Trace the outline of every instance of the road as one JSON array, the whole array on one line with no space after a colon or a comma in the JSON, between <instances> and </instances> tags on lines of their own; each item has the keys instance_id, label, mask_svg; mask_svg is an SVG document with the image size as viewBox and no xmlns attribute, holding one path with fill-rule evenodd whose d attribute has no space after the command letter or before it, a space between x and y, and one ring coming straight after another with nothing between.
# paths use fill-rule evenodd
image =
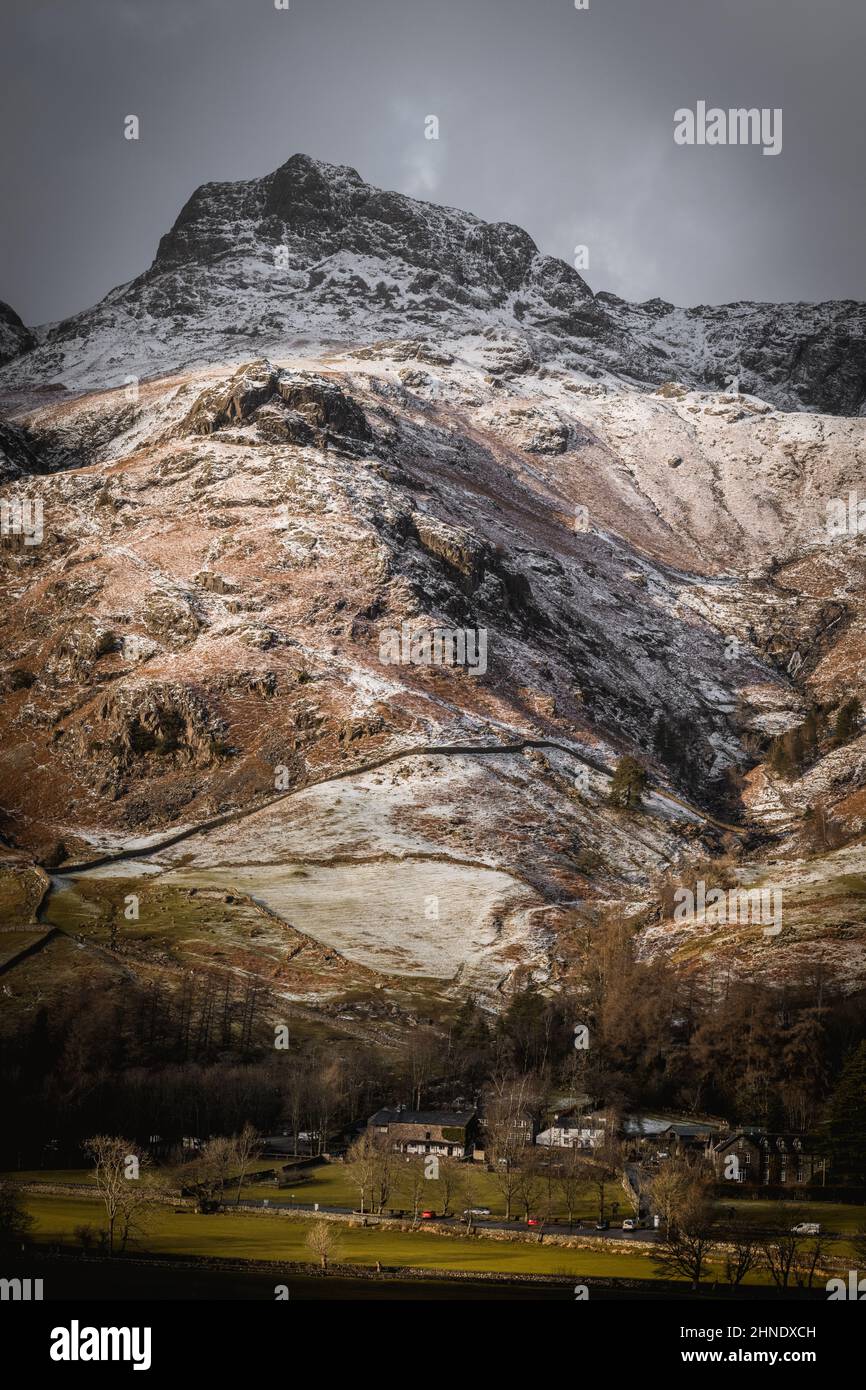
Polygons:
<instances>
[{"instance_id":1,"label":"road","mask_svg":"<svg viewBox=\"0 0 866 1390\"><path fill-rule=\"evenodd\" d=\"M657 1231L649 1229L625 1231L618 1227L596 1232L593 1222L575 1222L572 1227L565 1222L559 1222L540 1227L529 1227L524 1220L505 1220L501 1218L480 1218L473 1221L472 1228L478 1231L506 1231L541 1234L579 1235L602 1239L656 1241L660 1235ZM355 1208L341 1206L328 1206L288 1199L258 1199L245 1198L240 1204L241 1209L247 1207L297 1210L314 1214L317 1210L322 1213L350 1216L361 1216ZM436 1224L449 1226L456 1230L464 1231L466 1227L462 1218L455 1216L444 1217L436 1216ZM399 1209L388 1208L381 1216L393 1220ZM367 1213L367 1219L374 1223L378 1220L378 1216ZM402 1212L405 1220L411 1220L411 1213ZM231 1204L227 1204L227 1209L231 1209Z\"/></svg>"}]
</instances>

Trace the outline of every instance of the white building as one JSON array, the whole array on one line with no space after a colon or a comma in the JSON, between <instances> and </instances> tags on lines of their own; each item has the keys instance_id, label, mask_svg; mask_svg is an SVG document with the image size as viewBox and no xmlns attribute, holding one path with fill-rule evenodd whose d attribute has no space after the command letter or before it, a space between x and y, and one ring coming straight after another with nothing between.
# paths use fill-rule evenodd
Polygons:
<instances>
[{"instance_id":1,"label":"white building","mask_svg":"<svg viewBox=\"0 0 866 1390\"><path fill-rule=\"evenodd\" d=\"M539 1133L535 1144L548 1147L575 1148L586 1151L590 1151L603 1141L605 1133L603 1117L589 1114L565 1114L555 1115L550 1126Z\"/></svg>"}]
</instances>

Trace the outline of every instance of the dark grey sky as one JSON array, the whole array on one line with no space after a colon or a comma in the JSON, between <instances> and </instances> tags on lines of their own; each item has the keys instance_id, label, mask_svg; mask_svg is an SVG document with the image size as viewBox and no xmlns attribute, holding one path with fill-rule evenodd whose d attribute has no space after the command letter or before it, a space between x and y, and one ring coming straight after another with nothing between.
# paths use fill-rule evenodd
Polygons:
<instances>
[{"instance_id":1,"label":"dark grey sky","mask_svg":"<svg viewBox=\"0 0 866 1390\"><path fill-rule=\"evenodd\" d=\"M151 263L158 240L195 186L205 181L258 177L299 151L354 167L371 182L526 227L544 251L571 259L577 242L590 246L589 284L638 299L659 295L679 303L866 297L866 82L866 0L590 0L590 11L575 11L574 0L292 0L288 13L275 10L273 0L3 0L5 34L0 57L0 100L3 110L0 294L31 324L86 307ZM783 107L784 149L775 159L752 147L677 147L673 141L673 111L703 99L716 106ZM139 143L123 140L123 117L133 112L142 120ZM440 141L424 140L424 117L439 116Z\"/></svg>"}]
</instances>

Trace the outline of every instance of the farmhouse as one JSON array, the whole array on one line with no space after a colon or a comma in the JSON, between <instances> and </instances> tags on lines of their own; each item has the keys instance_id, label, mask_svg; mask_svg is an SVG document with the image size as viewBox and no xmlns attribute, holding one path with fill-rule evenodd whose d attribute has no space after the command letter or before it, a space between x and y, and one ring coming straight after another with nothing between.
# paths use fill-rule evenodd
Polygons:
<instances>
[{"instance_id":1,"label":"farmhouse","mask_svg":"<svg viewBox=\"0 0 866 1390\"><path fill-rule=\"evenodd\" d=\"M492 1148L518 1151L525 1146L533 1144L536 1128L534 1116L527 1107L519 1107L502 1113L502 1108L494 1105L493 1112L481 1113L478 1118L481 1133L476 1139L472 1156L475 1161L486 1161Z\"/></svg>"},{"instance_id":2,"label":"farmhouse","mask_svg":"<svg viewBox=\"0 0 866 1390\"><path fill-rule=\"evenodd\" d=\"M708 1153L717 1178L762 1185L789 1185L808 1184L824 1176L825 1159L810 1150L804 1135L793 1133L770 1133L757 1129L729 1132L709 1146Z\"/></svg>"},{"instance_id":3,"label":"farmhouse","mask_svg":"<svg viewBox=\"0 0 866 1390\"><path fill-rule=\"evenodd\" d=\"M560 1114L554 1114L547 1128L540 1131L535 1141L538 1146L577 1149L583 1151L589 1151L602 1142L605 1136L605 1116L571 1111Z\"/></svg>"},{"instance_id":4,"label":"farmhouse","mask_svg":"<svg viewBox=\"0 0 866 1390\"><path fill-rule=\"evenodd\" d=\"M413 1111L402 1109L381 1109L368 1119L368 1133L385 1141L394 1151L409 1154L433 1154L461 1158L471 1155L477 1122L475 1109L456 1111L441 1110Z\"/></svg>"}]
</instances>

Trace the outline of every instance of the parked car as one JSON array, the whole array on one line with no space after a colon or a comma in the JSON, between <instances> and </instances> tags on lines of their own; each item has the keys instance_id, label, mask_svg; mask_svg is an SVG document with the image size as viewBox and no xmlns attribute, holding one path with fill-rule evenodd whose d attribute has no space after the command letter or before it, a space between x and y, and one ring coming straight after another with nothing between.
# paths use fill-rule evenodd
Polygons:
<instances>
[{"instance_id":1,"label":"parked car","mask_svg":"<svg viewBox=\"0 0 866 1390\"><path fill-rule=\"evenodd\" d=\"M816 1222L801 1222L792 1227L792 1233L799 1235L819 1235L821 1232L821 1224Z\"/></svg>"}]
</instances>

